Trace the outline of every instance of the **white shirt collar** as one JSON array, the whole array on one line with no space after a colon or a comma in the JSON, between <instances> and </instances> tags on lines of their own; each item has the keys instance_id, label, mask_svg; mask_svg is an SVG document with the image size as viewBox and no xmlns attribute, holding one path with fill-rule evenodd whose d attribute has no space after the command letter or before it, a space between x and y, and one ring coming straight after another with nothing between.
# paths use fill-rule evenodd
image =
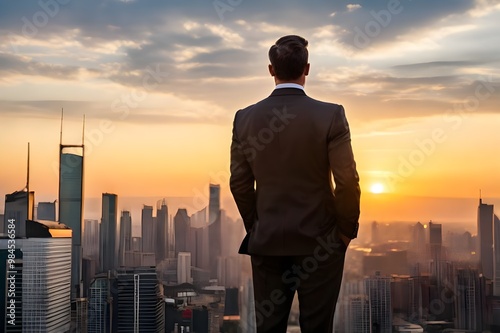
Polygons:
<instances>
[{"instance_id":1,"label":"white shirt collar","mask_svg":"<svg viewBox=\"0 0 500 333\"><path fill-rule=\"evenodd\" d=\"M294 83L280 83L282 84L277 84L275 87L275 89L291 88L295 88L299 89L304 90L304 87L301 85Z\"/></svg>"}]
</instances>

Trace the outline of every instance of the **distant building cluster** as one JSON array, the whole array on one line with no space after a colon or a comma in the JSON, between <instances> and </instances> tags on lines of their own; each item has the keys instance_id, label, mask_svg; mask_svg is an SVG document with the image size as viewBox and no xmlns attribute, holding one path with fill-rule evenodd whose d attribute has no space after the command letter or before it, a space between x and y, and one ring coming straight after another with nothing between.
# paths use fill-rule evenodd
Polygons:
<instances>
[{"instance_id":1,"label":"distant building cluster","mask_svg":"<svg viewBox=\"0 0 500 333\"><path fill-rule=\"evenodd\" d=\"M457 232L449 231L445 234L443 225L431 221L427 224L417 223L407 227L406 232L402 226L389 225L373 222L371 228L372 240L368 246L351 249L351 253L360 264L346 267L344 282L336 316L335 325L338 332L372 333L405 332L500 332L500 259L500 224L500 220L494 213L494 206L483 203L480 198L477 217L477 236L472 236L469 231ZM396 227L411 237L402 241L403 237L391 238L389 230ZM346 261L347 265L354 260Z\"/></svg>"}]
</instances>

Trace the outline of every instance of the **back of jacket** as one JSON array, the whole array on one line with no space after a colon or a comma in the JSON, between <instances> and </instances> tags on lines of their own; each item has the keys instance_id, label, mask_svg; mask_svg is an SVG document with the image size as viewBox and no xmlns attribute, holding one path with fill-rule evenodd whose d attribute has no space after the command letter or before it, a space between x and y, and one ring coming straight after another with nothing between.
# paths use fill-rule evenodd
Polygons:
<instances>
[{"instance_id":1,"label":"back of jacket","mask_svg":"<svg viewBox=\"0 0 500 333\"><path fill-rule=\"evenodd\" d=\"M318 245L317 238L329 234L337 224L341 233L353 239L357 235L359 212L359 180L351 147L349 127L342 106L315 100L307 96L302 90L294 88L275 89L270 97L237 112L234 122L231 152L231 189L248 234L240 252L261 255L298 255L311 254ZM336 184L332 185L332 172Z\"/></svg>"}]
</instances>

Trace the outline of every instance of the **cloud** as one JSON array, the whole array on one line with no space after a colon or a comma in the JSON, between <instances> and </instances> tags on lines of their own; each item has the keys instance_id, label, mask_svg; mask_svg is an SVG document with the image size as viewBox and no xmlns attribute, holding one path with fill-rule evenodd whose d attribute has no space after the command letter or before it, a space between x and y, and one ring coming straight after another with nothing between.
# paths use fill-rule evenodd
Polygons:
<instances>
[{"instance_id":1,"label":"cloud","mask_svg":"<svg viewBox=\"0 0 500 333\"><path fill-rule=\"evenodd\" d=\"M33 118L56 119L60 116L61 109L65 109L65 115L74 116L79 116L86 115L87 119L104 119L116 122L129 122L135 124L164 124L171 123L180 124L184 123L201 124L205 124L209 123L214 124L227 123L231 120L231 116L224 112L220 107L213 105L210 108L210 112L206 112L207 105L194 101L183 101L182 105L176 98L168 98L170 107L150 107L146 105L139 105L135 108L131 108L126 111L122 110L114 110L109 104L100 102L56 100L40 100L12 101L0 100L0 113L4 116L13 116L19 118ZM173 104L176 108L172 108Z\"/></svg>"},{"instance_id":2,"label":"cloud","mask_svg":"<svg viewBox=\"0 0 500 333\"><path fill-rule=\"evenodd\" d=\"M471 9L475 7L471 1L461 0L454 1L450 0L439 1L434 8L428 1L400 1L392 0L387 2L364 2L358 7L351 7L352 9L339 13L333 19L333 23L345 30L345 34L341 38L342 43L347 45L357 52L369 51L371 47L387 44L398 40L398 38L423 30L427 30L427 27L437 24L446 17L467 13Z\"/></svg>"},{"instance_id":3,"label":"cloud","mask_svg":"<svg viewBox=\"0 0 500 333\"><path fill-rule=\"evenodd\" d=\"M351 12L358 9L362 8L363 7L359 4L348 4L346 7L349 12Z\"/></svg>"},{"instance_id":4,"label":"cloud","mask_svg":"<svg viewBox=\"0 0 500 333\"><path fill-rule=\"evenodd\" d=\"M442 68L459 68L465 66L475 66L484 64L484 62L476 61L432 61L434 62L418 63L411 64L397 65L393 66L394 69L403 70L419 71L429 69L433 69L431 70Z\"/></svg>"},{"instance_id":5,"label":"cloud","mask_svg":"<svg viewBox=\"0 0 500 333\"><path fill-rule=\"evenodd\" d=\"M51 64L43 63L32 60L27 57L16 56L11 54L6 54L0 53L0 76L4 78L11 76L27 75L30 76L41 76L58 79L74 79L79 75L81 68L74 66L67 66L56 64Z\"/></svg>"},{"instance_id":6,"label":"cloud","mask_svg":"<svg viewBox=\"0 0 500 333\"><path fill-rule=\"evenodd\" d=\"M5 80L11 77L38 76L59 80L81 81L82 85L92 84L91 80L100 80L120 85L126 89L145 90L144 80L159 68L161 76L147 91L152 95L157 94L217 106L229 113L246 103L268 94L273 82L266 69L268 47L281 35L293 33L309 38L313 72L307 86L326 98L334 92L361 104L374 103L399 108L405 103L412 104L400 112L384 111L378 114L383 117L433 114L471 88L477 73L483 75L497 71L499 65L493 53L498 37L493 28L498 20L496 2L484 0L398 1L376 2L365 0L354 3L347 1L326 2L317 0L310 1L241 2L225 12L222 21L212 2L188 3L180 1L111 1L89 0L72 2L48 10L36 2L11 1L3 4L0 14L0 76ZM365 34L369 39L366 46L360 47L355 42L356 35ZM30 24L36 28L36 33L28 33ZM158 117L154 111L143 119ZM48 22L38 25L45 14ZM110 108L94 105L97 109Z\"/></svg>"}]
</instances>

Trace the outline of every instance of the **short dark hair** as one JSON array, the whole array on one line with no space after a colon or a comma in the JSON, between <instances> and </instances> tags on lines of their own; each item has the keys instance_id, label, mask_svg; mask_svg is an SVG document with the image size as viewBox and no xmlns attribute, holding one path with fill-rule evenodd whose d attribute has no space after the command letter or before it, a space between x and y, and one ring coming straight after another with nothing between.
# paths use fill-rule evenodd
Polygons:
<instances>
[{"instance_id":1,"label":"short dark hair","mask_svg":"<svg viewBox=\"0 0 500 333\"><path fill-rule=\"evenodd\" d=\"M269 59L274 70L276 77L281 80L294 80L299 78L303 73L308 61L308 49L307 51L308 41L302 37L295 35L290 35L279 38L276 42L269 50Z\"/></svg>"}]
</instances>

